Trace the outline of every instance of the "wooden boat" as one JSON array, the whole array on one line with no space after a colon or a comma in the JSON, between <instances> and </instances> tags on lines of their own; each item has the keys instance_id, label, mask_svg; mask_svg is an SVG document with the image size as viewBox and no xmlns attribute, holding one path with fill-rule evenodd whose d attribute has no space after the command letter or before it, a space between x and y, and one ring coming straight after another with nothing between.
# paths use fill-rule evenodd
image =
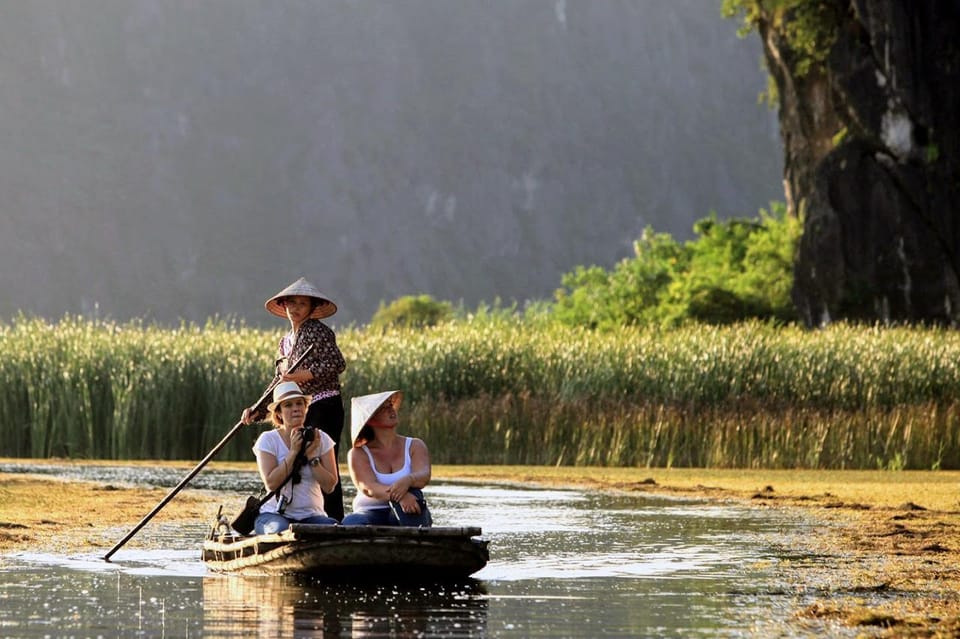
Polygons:
<instances>
[{"instance_id":1,"label":"wooden boat","mask_svg":"<svg viewBox=\"0 0 960 639\"><path fill-rule=\"evenodd\" d=\"M416 527L320 525L295 523L282 533L248 536L216 527L204 542L202 556L208 567L215 571L248 574L305 574L336 580L382 580L386 579L447 580L465 579L485 566L489 558L488 542L478 538L482 529L475 527Z\"/></svg>"}]
</instances>

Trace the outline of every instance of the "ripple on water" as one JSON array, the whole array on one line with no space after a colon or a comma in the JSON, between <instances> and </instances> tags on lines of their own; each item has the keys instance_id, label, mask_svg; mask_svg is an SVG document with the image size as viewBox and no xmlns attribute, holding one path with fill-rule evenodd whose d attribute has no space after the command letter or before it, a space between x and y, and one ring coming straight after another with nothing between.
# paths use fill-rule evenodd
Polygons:
<instances>
[{"instance_id":1,"label":"ripple on water","mask_svg":"<svg viewBox=\"0 0 960 639\"><path fill-rule=\"evenodd\" d=\"M106 563L99 552L65 556L25 551L0 558L0 627L4 636L197 636L280 635L296 631L297 636L496 636L503 637L550 636L764 636L749 631L769 623L772 610L787 609L771 571L777 560L770 534L800 529L802 523L786 519L781 513L638 495L609 495L574 490L526 489L509 486L433 482L428 495L437 526L479 526L490 543L491 561L475 576L481 587L466 593L370 588L347 591L307 581L249 579L207 573L199 554L209 521L184 526L152 521ZM150 474L161 485L175 485L183 475L183 469L157 469ZM136 471L90 467L100 478L143 477L140 466ZM212 490L231 490L249 479L246 473L217 484L214 475L205 478ZM121 538L129 529L103 531L110 542ZM9 472L33 472L30 466ZM77 470L77 478L93 479Z\"/></svg>"},{"instance_id":2,"label":"ripple on water","mask_svg":"<svg viewBox=\"0 0 960 639\"><path fill-rule=\"evenodd\" d=\"M205 565L200 561L200 550L162 550L131 549L116 552L111 561L105 561L102 553L85 553L66 556L48 553L20 552L7 556L12 560L18 561L22 568L42 566L67 570L109 574L118 572L132 575L155 576L202 576L208 573Z\"/></svg>"}]
</instances>

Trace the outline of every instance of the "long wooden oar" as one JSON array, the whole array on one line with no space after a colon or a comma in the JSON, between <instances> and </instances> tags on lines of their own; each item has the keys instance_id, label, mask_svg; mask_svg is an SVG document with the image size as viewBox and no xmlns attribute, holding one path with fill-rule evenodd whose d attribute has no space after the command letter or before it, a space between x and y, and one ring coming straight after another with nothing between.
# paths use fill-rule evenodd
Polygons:
<instances>
[{"instance_id":1,"label":"long wooden oar","mask_svg":"<svg viewBox=\"0 0 960 639\"><path fill-rule=\"evenodd\" d=\"M237 423L211 451L198 463L196 467L173 488L139 523L104 556L104 560L108 561L113 554L127 542L161 510L177 493L181 491L192 478L197 475L200 471L239 431L244 425L242 420ZM258 412L258 409L270 399L275 384L271 384L258 401L250 407L253 413ZM311 351L315 345L311 345L286 371L288 373L296 369Z\"/></svg>"}]
</instances>

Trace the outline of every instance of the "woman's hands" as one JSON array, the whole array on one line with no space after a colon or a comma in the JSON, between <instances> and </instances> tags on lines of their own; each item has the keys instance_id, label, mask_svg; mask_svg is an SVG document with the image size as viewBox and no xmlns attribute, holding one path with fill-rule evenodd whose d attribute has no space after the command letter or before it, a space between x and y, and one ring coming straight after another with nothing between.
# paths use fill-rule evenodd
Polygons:
<instances>
[{"instance_id":1,"label":"woman's hands","mask_svg":"<svg viewBox=\"0 0 960 639\"><path fill-rule=\"evenodd\" d=\"M285 382L288 381L293 381L299 385L304 384L314 379L314 374L309 370L302 369L289 373L285 373L281 375L281 381Z\"/></svg>"},{"instance_id":2,"label":"woman's hands","mask_svg":"<svg viewBox=\"0 0 960 639\"><path fill-rule=\"evenodd\" d=\"M412 475L406 475L395 482L388 487L388 493L390 501L397 502L400 506L403 512L410 514L420 514L421 512L419 501L409 490L412 485L413 479Z\"/></svg>"},{"instance_id":3,"label":"woman's hands","mask_svg":"<svg viewBox=\"0 0 960 639\"><path fill-rule=\"evenodd\" d=\"M315 427L313 440L307 444L303 451L307 461L320 455L321 443L321 431ZM291 434L291 450L299 451L303 445L303 435L304 427L298 427L293 430Z\"/></svg>"},{"instance_id":4,"label":"woman's hands","mask_svg":"<svg viewBox=\"0 0 960 639\"><path fill-rule=\"evenodd\" d=\"M419 501L417 499L412 493L407 492L405 495L398 500L392 500L398 502L403 512L409 514L420 514L421 512Z\"/></svg>"},{"instance_id":5,"label":"woman's hands","mask_svg":"<svg viewBox=\"0 0 960 639\"><path fill-rule=\"evenodd\" d=\"M307 449L311 451L306 455L311 461L309 466L318 482L323 493L328 494L332 493L336 486L339 480L339 474L335 459L334 452L332 447L325 453L321 455L314 454L319 452L319 440L315 446L312 445ZM314 464L312 459L319 459L319 463Z\"/></svg>"},{"instance_id":6,"label":"woman's hands","mask_svg":"<svg viewBox=\"0 0 960 639\"><path fill-rule=\"evenodd\" d=\"M299 452L303 444L303 427L299 427L292 429L290 435L290 450Z\"/></svg>"},{"instance_id":7,"label":"woman's hands","mask_svg":"<svg viewBox=\"0 0 960 639\"><path fill-rule=\"evenodd\" d=\"M389 500L392 501L400 502L402 497L407 494L412 484L412 476L409 474L399 479L388 487L388 491Z\"/></svg>"}]
</instances>

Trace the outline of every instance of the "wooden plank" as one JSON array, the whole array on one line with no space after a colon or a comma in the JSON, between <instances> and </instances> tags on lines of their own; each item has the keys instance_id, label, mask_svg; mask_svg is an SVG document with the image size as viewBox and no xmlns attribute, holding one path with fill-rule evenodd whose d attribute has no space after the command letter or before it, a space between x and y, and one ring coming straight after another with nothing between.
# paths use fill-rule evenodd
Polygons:
<instances>
[{"instance_id":1,"label":"wooden plank","mask_svg":"<svg viewBox=\"0 0 960 639\"><path fill-rule=\"evenodd\" d=\"M354 537L358 538L371 537L394 537L398 538L415 537L472 537L482 535L480 527L415 527L393 526L338 526L293 523L288 529L295 539L300 539L308 537Z\"/></svg>"}]
</instances>

